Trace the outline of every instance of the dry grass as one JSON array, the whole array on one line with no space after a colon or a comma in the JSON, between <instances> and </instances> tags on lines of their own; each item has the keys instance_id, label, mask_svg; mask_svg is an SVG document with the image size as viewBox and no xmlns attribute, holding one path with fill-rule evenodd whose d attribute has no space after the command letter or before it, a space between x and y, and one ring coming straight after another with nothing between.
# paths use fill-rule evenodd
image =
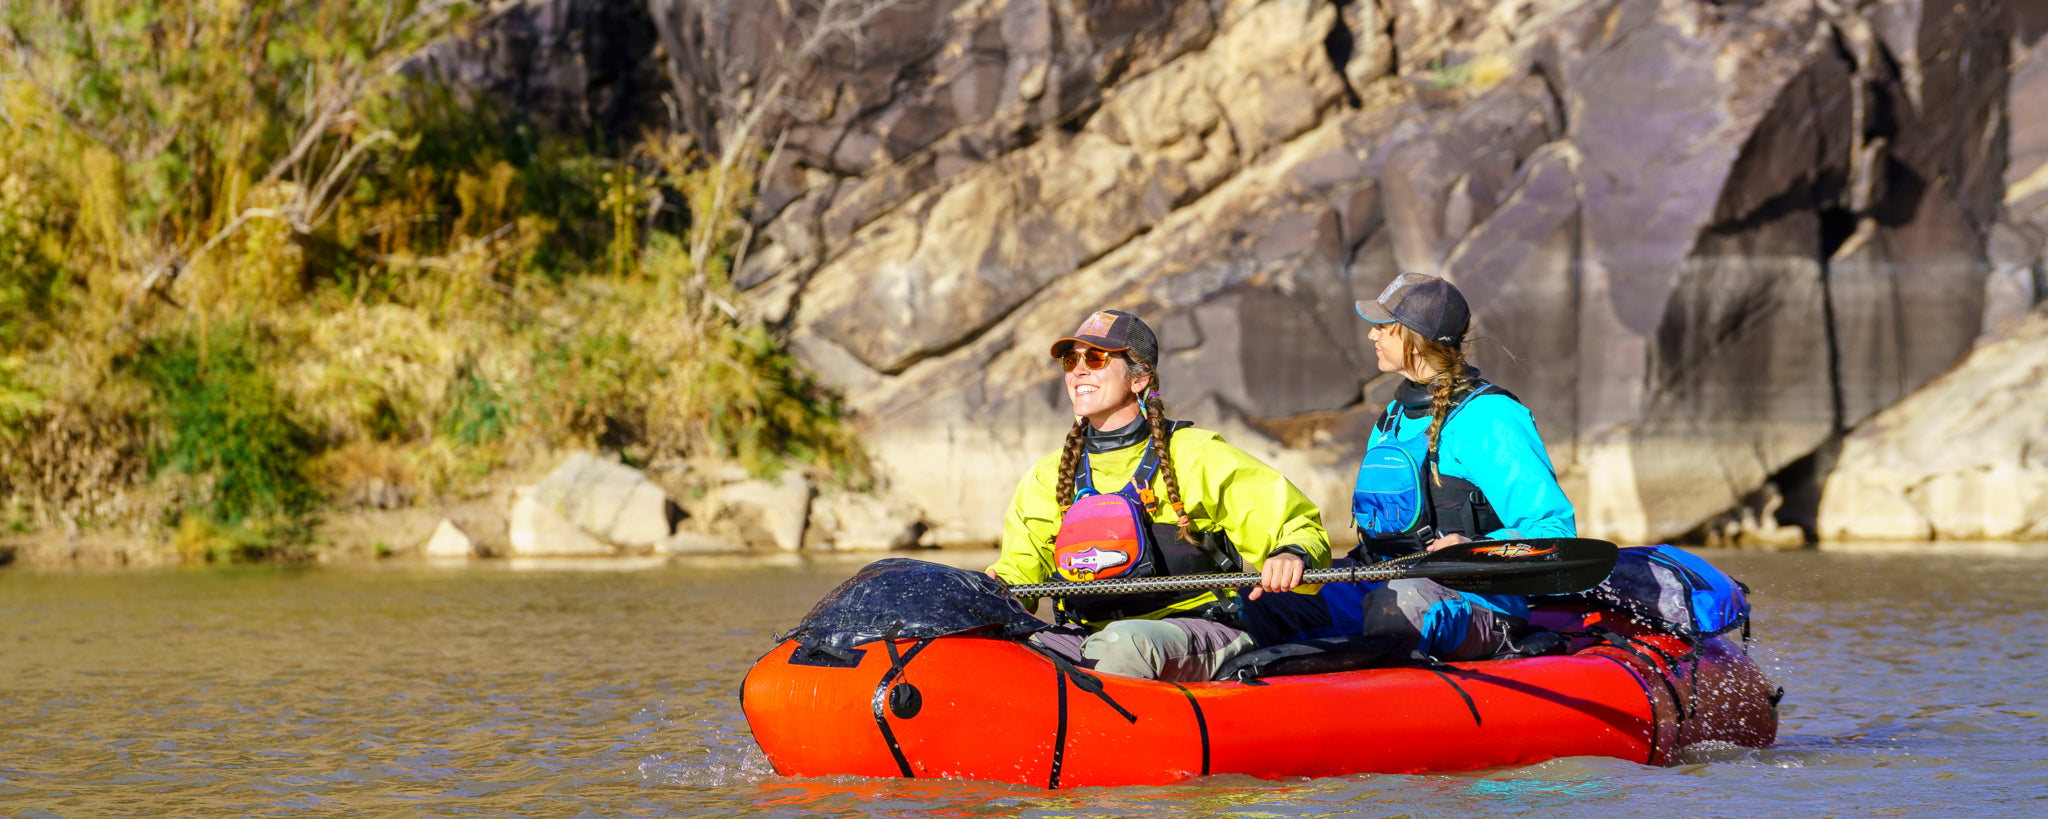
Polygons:
<instances>
[{"instance_id":1,"label":"dry grass","mask_svg":"<svg viewBox=\"0 0 2048 819\"><path fill-rule=\"evenodd\" d=\"M832 481L861 482L866 464L832 397L814 385L767 330L740 319L724 276L746 236L742 219L757 160L712 163L680 139L661 138L619 156L577 139L536 141L506 118L376 73L396 52L442 28L386 39L375 2L276 0L278 14L247 20L204 3L139 12L178 15L177 39L162 42L135 18L93 5L80 20L40 6L0 5L0 311L0 509L12 529L117 528L169 531L186 560L234 560L279 555L256 545L294 542L323 508L380 508L477 493L493 471L558 447L605 447L638 462L709 456L737 458L764 475L796 464ZM16 39L50 42L91 30L102 54L90 60L60 49L8 48ZM119 92L80 97L66 89L105 86ZM390 0L408 15L417 0Z\"/></svg>"}]
</instances>

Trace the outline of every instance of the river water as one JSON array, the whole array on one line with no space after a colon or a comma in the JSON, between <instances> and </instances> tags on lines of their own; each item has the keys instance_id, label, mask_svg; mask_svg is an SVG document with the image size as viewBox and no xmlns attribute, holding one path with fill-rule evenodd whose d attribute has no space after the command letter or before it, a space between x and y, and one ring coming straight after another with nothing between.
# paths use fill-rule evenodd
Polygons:
<instances>
[{"instance_id":1,"label":"river water","mask_svg":"<svg viewBox=\"0 0 2048 819\"><path fill-rule=\"evenodd\" d=\"M1669 769L1593 757L1453 775L1365 776L1274 782L1219 776L1166 787L1045 791L991 783L778 778L753 743L735 700L744 671L822 595L861 565L860 560L711 561L651 567L623 564L246 568L85 573L0 571L0 817L171 815L1072 817L1529 815L1818 816L1933 815L2048 816L2048 550L1985 546L1787 553L1703 552L1756 589L1756 656L1787 692L1777 748L1700 750ZM923 555L978 569L993 553L947 552Z\"/></svg>"}]
</instances>

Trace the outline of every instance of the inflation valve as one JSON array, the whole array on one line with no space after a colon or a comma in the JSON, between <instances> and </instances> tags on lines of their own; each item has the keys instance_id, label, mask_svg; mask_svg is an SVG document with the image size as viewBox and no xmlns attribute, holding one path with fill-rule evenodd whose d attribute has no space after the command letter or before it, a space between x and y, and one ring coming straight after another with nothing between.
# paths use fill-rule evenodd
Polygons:
<instances>
[{"instance_id":1,"label":"inflation valve","mask_svg":"<svg viewBox=\"0 0 2048 819\"><path fill-rule=\"evenodd\" d=\"M917 715L921 710L922 700L921 694L916 687L906 682L892 687L888 696L888 703L891 711L898 719L908 719Z\"/></svg>"}]
</instances>

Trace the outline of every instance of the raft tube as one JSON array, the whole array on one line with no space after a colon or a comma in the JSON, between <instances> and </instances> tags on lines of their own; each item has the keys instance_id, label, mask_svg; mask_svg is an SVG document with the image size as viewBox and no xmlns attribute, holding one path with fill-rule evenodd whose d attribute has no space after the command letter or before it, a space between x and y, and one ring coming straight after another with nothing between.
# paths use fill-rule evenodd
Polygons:
<instances>
[{"instance_id":1,"label":"raft tube","mask_svg":"<svg viewBox=\"0 0 2048 819\"><path fill-rule=\"evenodd\" d=\"M1565 756L1603 756L1665 766L1685 747L1708 741L1764 748L1776 739L1776 694L1740 644L1722 637L1708 638L1689 659L1686 644L1610 612L1540 608L1533 621L1557 632L1586 634L1604 629L1629 639L1577 638L1566 654L1519 659L1374 669L1234 682L1170 683L1099 674L1100 694L1046 657L1012 639L966 636L873 642L841 659L816 655L786 641L758 661L743 681L742 706L755 738L778 774L791 777L854 776L979 779L1048 788L1163 784L1210 774L1243 774L1267 779L1459 770L1524 765Z\"/></svg>"}]
</instances>

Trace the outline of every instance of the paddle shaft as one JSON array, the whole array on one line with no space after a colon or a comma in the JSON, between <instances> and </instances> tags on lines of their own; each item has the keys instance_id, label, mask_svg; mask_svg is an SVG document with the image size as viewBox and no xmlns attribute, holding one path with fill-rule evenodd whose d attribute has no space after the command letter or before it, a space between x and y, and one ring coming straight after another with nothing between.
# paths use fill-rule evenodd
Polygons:
<instances>
[{"instance_id":1,"label":"paddle shaft","mask_svg":"<svg viewBox=\"0 0 2048 819\"><path fill-rule=\"evenodd\" d=\"M1587 589L1605 579L1617 559L1615 545L1603 541L1563 538L1519 542L1487 541L1461 543L1440 552L1423 553L1377 564L1306 570L1302 583L1375 582L1407 578L1436 579L1455 590L1491 594L1516 595L1562 593ZM1009 593L1018 598L1060 597L1190 591L1251 586L1262 580L1258 572L1107 579L1079 582L1059 582L1010 586Z\"/></svg>"},{"instance_id":2,"label":"paddle shaft","mask_svg":"<svg viewBox=\"0 0 2048 819\"><path fill-rule=\"evenodd\" d=\"M1096 580L1082 583L1047 583L1010 586L1009 591L1015 597L1069 597L1073 596L1203 590L1257 585L1261 579L1260 573L1217 574ZM1357 566L1306 570L1301 583L1374 582L1406 578L1441 576L1460 576L1473 573L1470 569L1447 567L1441 571L1432 571L1430 566ZM1555 571L1555 564L1531 564L1526 567L1502 567L1510 574Z\"/></svg>"}]
</instances>

